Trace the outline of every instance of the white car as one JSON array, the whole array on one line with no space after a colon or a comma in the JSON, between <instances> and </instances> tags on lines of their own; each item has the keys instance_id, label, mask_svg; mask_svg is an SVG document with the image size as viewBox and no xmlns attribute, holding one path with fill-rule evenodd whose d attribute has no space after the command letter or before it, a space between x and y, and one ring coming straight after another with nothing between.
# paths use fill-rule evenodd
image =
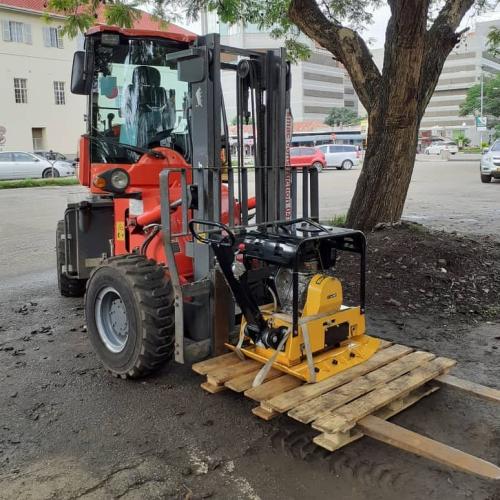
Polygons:
<instances>
[{"instance_id":1,"label":"white car","mask_svg":"<svg viewBox=\"0 0 500 500\"><path fill-rule=\"evenodd\" d=\"M53 164L44 158L31 153L19 151L11 151L7 152L0 152L0 179L4 180L9 179L44 178L74 176L75 170L71 164L65 161L55 161Z\"/></svg>"},{"instance_id":2,"label":"white car","mask_svg":"<svg viewBox=\"0 0 500 500\"><path fill-rule=\"evenodd\" d=\"M492 178L500 179L500 140L496 140L490 147L486 152L482 155L480 163L480 172L481 182L486 183L491 182Z\"/></svg>"},{"instance_id":3,"label":"white car","mask_svg":"<svg viewBox=\"0 0 500 500\"><path fill-rule=\"evenodd\" d=\"M424 154L441 154L441 151L449 151L451 155L458 153L458 147L456 143L452 141L437 141L434 142L424 150Z\"/></svg>"},{"instance_id":4,"label":"white car","mask_svg":"<svg viewBox=\"0 0 500 500\"><path fill-rule=\"evenodd\" d=\"M357 146L351 145L328 144L316 147L325 154L326 163L327 167L334 167L339 170L344 169L349 170L354 166L358 166L360 162L360 152Z\"/></svg>"}]
</instances>

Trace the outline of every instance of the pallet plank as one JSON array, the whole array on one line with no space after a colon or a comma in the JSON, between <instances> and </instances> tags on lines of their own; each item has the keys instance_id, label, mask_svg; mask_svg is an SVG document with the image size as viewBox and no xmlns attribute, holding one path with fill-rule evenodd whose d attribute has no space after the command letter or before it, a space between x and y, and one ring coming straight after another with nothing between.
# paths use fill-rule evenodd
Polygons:
<instances>
[{"instance_id":1,"label":"pallet plank","mask_svg":"<svg viewBox=\"0 0 500 500\"><path fill-rule=\"evenodd\" d=\"M276 396L261 405L269 410L273 410L283 413L306 401L313 399L352 380L356 377L363 375L403 356L411 352L414 349L396 344L379 351L366 361L315 384L305 384L298 388Z\"/></svg>"},{"instance_id":2,"label":"pallet plank","mask_svg":"<svg viewBox=\"0 0 500 500\"><path fill-rule=\"evenodd\" d=\"M364 434L378 440L404 450L452 467L484 478L497 480L500 479L500 468L493 464L477 457L473 456L449 446L374 416L370 415L358 421L357 426Z\"/></svg>"},{"instance_id":3,"label":"pallet plank","mask_svg":"<svg viewBox=\"0 0 500 500\"><path fill-rule=\"evenodd\" d=\"M273 380L264 383L257 387L248 389L244 393L247 397L260 402L271 398L286 391L289 391L303 384L303 381L295 377L285 374Z\"/></svg>"},{"instance_id":4,"label":"pallet plank","mask_svg":"<svg viewBox=\"0 0 500 500\"><path fill-rule=\"evenodd\" d=\"M229 366L237 363L242 361L238 357L234 352L231 352L226 354L195 363L192 366L192 370L201 375L207 375L211 371L225 366Z\"/></svg>"},{"instance_id":5,"label":"pallet plank","mask_svg":"<svg viewBox=\"0 0 500 500\"><path fill-rule=\"evenodd\" d=\"M440 389L440 387L436 385L424 384L413 391L407 396L401 399L401 405L390 405L375 412L374 415L382 419L386 420L408 408L423 398ZM315 437L313 440L316 444L332 452L363 437L365 435L356 427L345 433L329 434L323 433Z\"/></svg>"},{"instance_id":6,"label":"pallet plank","mask_svg":"<svg viewBox=\"0 0 500 500\"><path fill-rule=\"evenodd\" d=\"M236 392L243 392L252 387L252 384L256 376L260 372L260 367L253 371L236 377L229 380L225 383L225 386ZM281 371L271 368L266 377L264 382L270 381L283 375Z\"/></svg>"},{"instance_id":7,"label":"pallet plank","mask_svg":"<svg viewBox=\"0 0 500 500\"><path fill-rule=\"evenodd\" d=\"M469 381L461 379L451 375L443 375L435 379L439 382L454 387L487 400L496 402L500 402L500 390L482 385Z\"/></svg>"},{"instance_id":8,"label":"pallet plank","mask_svg":"<svg viewBox=\"0 0 500 500\"><path fill-rule=\"evenodd\" d=\"M215 394L219 392L223 391L227 389L225 386L213 385L207 382L204 382L199 386L207 392L212 393L210 394Z\"/></svg>"},{"instance_id":9,"label":"pallet plank","mask_svg":"<svg viewBox=\"0 0 500 500\"><path fill-rule=\"evenodd\" d=\"M456 362L450 359L441 357L430 361L380 388L373 391L338 409L314 421L312 425L315 429L325 432L333 433L338 432L343 432L353 427L357 421L361 419L413 390L419 386L442 374L453 366Z\"/></svg>"},{"instance_id":10,"label":"pallet plank","mask_svg":"<svg viewBox=\"0 0 500 500\"><path fill-rule=\"evenodd\" d=\"M374 389L414 369L435 357L433 354L421 351L417 351L409 354L378 369L363 376L357 377L352 381L319 397L297 406L288 412L289 416L303 423L309 423Z\"/></svg>"},{"instance_id":11,"label":"pallet plank","mask_svg":"<svg viewBox=\"0 0 500 500\"><path fill-rule=\"evenodd\" d=\"M225 366L209 372L207 375L207 380L210 384L215 385L222 385L229 380L238 376L254 371L263 365L259 362L252 360L248 359L229 366Z\"/></svg>"},{"instance_id":12,"label":"pallet plank","mask_svg":"<svg viewBox=\"0 0 500 500\"><path fill-rule=\"evenodd\" d=\"M269 412L261 407L262 406L258 406L254 408L253 407L252 412L253 414L266 421L268 421L279 415L278 413L274 412L273 411Z\"/></svg>"}]
</instances>

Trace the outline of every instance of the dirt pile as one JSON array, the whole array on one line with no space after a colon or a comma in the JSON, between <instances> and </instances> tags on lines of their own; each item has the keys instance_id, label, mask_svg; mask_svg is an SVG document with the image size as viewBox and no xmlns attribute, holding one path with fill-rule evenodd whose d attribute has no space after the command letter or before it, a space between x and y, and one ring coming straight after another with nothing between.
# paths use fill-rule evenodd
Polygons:
<instances>
[{"instance_id":1,"label":"dirt pile","mask_svg":"<svg viewBox=\"0 0 500 500\"><path fill-rule=\"evenodd\" d=\"M500 319L500 242L489 236L467 236L430 230L418 224L401 223L391 226L381 225L374 231L367 234L368 247L367 270L367 307L384 308L392 307L403 314L436 314L441 318L464 320ZM344 254L338 262L339 277L343 279L347 297L357 292L358 267L355 259Z\"/></svg>"}]
</instances>

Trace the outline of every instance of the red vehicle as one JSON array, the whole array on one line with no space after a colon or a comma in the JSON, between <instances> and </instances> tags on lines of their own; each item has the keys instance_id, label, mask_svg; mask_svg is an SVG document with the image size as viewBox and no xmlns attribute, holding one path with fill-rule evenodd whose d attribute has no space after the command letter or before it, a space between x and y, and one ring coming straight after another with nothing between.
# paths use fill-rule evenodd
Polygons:
<instances>
[{"instance_id":1,"label":"red vehicle","mask_svg":"<svg viewBox=\"0 0 500 500\"><path fill-rule=\"evenodd\" d=\"M323 152L313 147L291 147L290 150L290 156L291 166L296 167L307 167L305 166L316 167L321 172L326 165L326 161L325 156Z\"/></svg>"}]
</instances>

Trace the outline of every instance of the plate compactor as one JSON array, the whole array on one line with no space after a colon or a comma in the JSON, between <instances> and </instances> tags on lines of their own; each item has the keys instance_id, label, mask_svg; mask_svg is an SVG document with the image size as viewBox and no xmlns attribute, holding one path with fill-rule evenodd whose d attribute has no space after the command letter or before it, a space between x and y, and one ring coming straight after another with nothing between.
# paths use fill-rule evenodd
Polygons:
<instances>
[{"instance_id":1,"label":"plate compactor","mask_svg":"<svg viewBox=\"0 0 500 500\"><path fill-rule=\"evenodd\" d=\"M329 229L310 219L297 219L277 224L268 224L235 233L224 224L204 221L192 220L189 225L194 238L211 246L218 261L221 270L243 315L239 333L239 341L235 349L239 353L263 363L263 368L256 377L254 385L262 383L271 366L310 383L322 380L368 359L378 350L380 341L366 335L364 311L365 293L365 237L361 232L345 229ZM339 249L360 254L360 305L353 307L343 305L342 283L333 274ZM197 227L219 228L219 234L197 232ZM271 301L266 304L266 295Z\"/></svg>"},{"instance_id":2,"label":"plate compactor","mask_svg":"<svg viewBox=\"0 0 500 500\"><path fill-rule=\"evenodd\" d=\"M70 202L57 228L57 267L60 292L67 296L85 295L85 314L89 338L103 365L115 376L134 379L151 373L174 359L181 364L224 353L229 345L241 355L263 362L263 370L254 382L260 382L272 366L308 382L320 381L369 358L378 349L378 341L365 335L364 299L365 279L365 240L362 232L319 225L319 174L312 164L291 168L289 154L292 129L290 106L291 77L285 49L256 51L224 46L216 34L199 37L179 30L153 31L97 26L85 35L85 50L74 54L71 92L87 96L86 131L80 141L78 180L89 189L83 200ZM360 254L360 300L352 306L344 306L341 282L334 276L338 251ZM237 98L232 108L237 126L229 128L223 89Z\"/></svg>"}]
</instances>

